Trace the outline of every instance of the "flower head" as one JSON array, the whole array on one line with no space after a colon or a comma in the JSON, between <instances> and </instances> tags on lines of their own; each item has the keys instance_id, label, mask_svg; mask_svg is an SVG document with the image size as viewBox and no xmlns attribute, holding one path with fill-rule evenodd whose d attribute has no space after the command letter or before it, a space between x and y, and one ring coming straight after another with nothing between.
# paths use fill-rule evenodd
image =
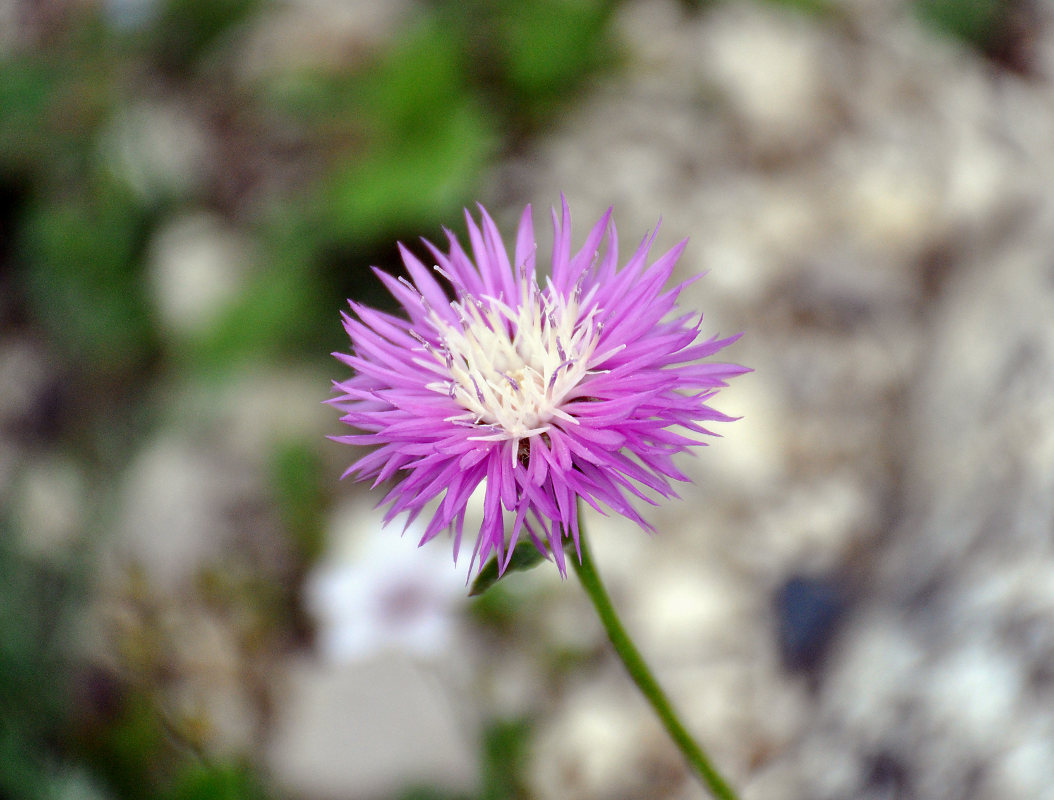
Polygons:
<instances>
[{"instance_id":1,"label":"flower head","mask_svg":"<svg viewBox=\"0 0 1054 800\"><path fill-rule=\"evenodd\" d=\"M677 297L693 279L664 290L686 241L649 263L654 232L647 236L626 264L619 268L616 230L609 210L591 229L582 248L572 255L569 208L563 200L561 215L553 210L554 241L550 274L539 277L530 205L521 216L511 261L496 225L481 205L481 225L466 212L471 257L448 230L448 251L424 241L436 263L432 271L400 244L400 253L411 279L376 273L408 315L406 319L350 302L354 315L343 315L353 352L335 356L356 371L352 378L334 384L340 395L329 401L346 413L341 420L362 432L333 438L340 442L375 447L344 474L394 483L384 499L386 523L405 510L413 521L432 500L440 500L420 542L452 529L455 559L460 549L468 498L484 483L483 519L471 557L482 566L493 552L503 568L524 534L564 572L563 537L578 541L577 500L611 509L652 530L630 502L631 495L655 505L652 495L674 497L671 480L687 481L672 456L701 443L694 434L712 434L702 424L730 420L708 404L727 379L748 370L735 364L704 361L739 337L700 339L701 315L677 314Z\"/></svg>"}]
</instances>

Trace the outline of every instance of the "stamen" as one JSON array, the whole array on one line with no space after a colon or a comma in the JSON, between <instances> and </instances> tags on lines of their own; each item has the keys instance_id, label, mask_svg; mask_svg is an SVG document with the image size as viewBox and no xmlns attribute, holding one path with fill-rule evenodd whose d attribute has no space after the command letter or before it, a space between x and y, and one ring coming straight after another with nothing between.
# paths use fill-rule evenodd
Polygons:
<instances>
[{"instance_id":1,"label":"stamen","mask_svg":"<svg viewBox=\"0 0 1054 800\"><path fill-rule=\"evenodd\" d=\"M419 291L415 285L404 276L398 276L398 281L408 288L412 293L418 297L422 296Z\"/></svg>"},{"instance_id":2,"label":"stamen","mask_svg":"<svg viewBox=\"0 0 1054 800\"><path fill-rule=\"evenodd\" d=\"M504 372L498 373L507 380L512 387L514 391L519 392L521 391L520 386L511 376Z\"/></svg>"},{"instance_id":3,"label":"stamen","mask_svg":"<svg viewBox=\"0 0 1054 800\"><path fill-rule=\"evenodd\" d=\"M457 278L453 276L437 264L438 265L433 265L433 269L450 283L457 292L460 297L468 294L468 293L464 286Z\"/></svg>"},{"instance_id":4,"label":"stamen","mask_svg":"<svg viewBox=\"0 0 1054 800\"><path fill-rule=\"evenodd\" d=\"M490 441L512 440L512 454L515 462L523 443L533 436L544 435L554 421L578 422L560 408L564 398L590 373L589 367L599 365L593 355L600 337L595 306L583 315L580 284L569 297L559 293L548 278L545 290L540 289L535 275L520 273L518 299L511 304L507 291L495 296L464 295L451 304L457 321L428 312L435 337L415 336L447 373L450 380L430 385L462 406L468 414L456 416L460 424L470 424L482 429L473 440ZM441 267L435 269L450 280Z\"/></svg>"},{"instance_id":5,"label":"stamen","mask_svg":"<svg viewBox=\"0 0 1054 800\"><path fill-rule=\"evenodd\" d=\"M547 389L547 392L551 393L557 379L559 371L566 366L571 366L574 362L571 360L565 360L564 362L558 365L551 375Z\"/></svg>"},{"instance_id":6,"label":"stamen","mask_svg":"<svg viewBox=\"0 0 1054 800\"><path fill-rule=\"evenodd\" d=\"M400 282L409 289L427 313L431 311L431 307L427 300L414 284L408 280L403 276L398 276L398 281Z\"/></svg>"}]
</instances>

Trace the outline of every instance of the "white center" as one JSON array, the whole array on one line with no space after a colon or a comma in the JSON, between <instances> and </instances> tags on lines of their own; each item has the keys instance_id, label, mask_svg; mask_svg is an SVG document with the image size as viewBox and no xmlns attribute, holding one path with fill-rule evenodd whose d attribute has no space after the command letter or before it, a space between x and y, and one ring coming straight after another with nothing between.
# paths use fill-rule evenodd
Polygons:
<instances>
[{"instance_id":1,"label":"white center","mask_svg":"<svg viewBox=\"0 0 1054 800\"><path fill-rule=\"evenodd\" d=\"M440 338L443 350L428 348L450 377L446 381L429 384L430 389L446 393L467 410L447 420L475 426L486 425L493 429L472 438L489 441L518 440L546 432L555 417L577 425L576 420L559 408L563 400L588 372L600 334L595 307L583 316L581 309L588 305L593 293L583 299L577 290L571 298L564 298L550 284L543 293L532 279L522 281L520 303L515 310L498 298L470 296L451 304L461 323L454 326L432 311L430 320Z\"/></svg>"}]
</instances>

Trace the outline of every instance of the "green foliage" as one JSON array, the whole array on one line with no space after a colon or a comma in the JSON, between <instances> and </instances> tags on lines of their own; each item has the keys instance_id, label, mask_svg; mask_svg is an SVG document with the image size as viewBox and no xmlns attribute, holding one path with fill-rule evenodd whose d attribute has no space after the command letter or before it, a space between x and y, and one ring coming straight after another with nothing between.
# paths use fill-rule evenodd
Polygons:
<instances>
[{"instance_id":1,"label":"green foliage","mask_svg":"<svg viewBox=\"0 0 1054 800\"><path fill-rule=\"evenodd\" d=\"M69 599L69 585L64 575L29 562L14 550L13 530L0 521L0 796L30 800L44 800L53 796L52 786L58 754L53 748L68 714L68 679L66 662L60 648L59 638L66 620L66 604Z\"/></svg>"},{"instance_id":2,"label":"green foliage","mask_svg":"<svg viewBox=\"0 0 1054 800\"><path fill-rule=\"evenodd\" d=\"M307 345L315 343L323 292L319 277L304 264L272 264L267 265L261 273L253 278L227 311L195 341L189 343L181 359L195 370L210 374L223 373L247 361L272 362L308 351Z\"/></svg>"},{"instance_id":3,"label":"green foliage","mask_svg":"<svg viewBox=\"0 0 1054 800\"><path fill-rule=\"evenodd\" d=\"M285 526L293 538L302 561L312 564L320 555L323 544L323 512L324 508L323 475L323 466L316 443L299 441L281 444L276 449L272 464L272 482L275 498Z\"/></svg>"},{"instance_id":4,"label":"green foliage","mask_svg":"<svg viewBox=\"0 0 1054 800\"><path fill-rule=\"evenodd\" d=\"M530 722L522 718L494 721L484 730L482 746L481 783L480 792L474 796L469 796L442 791L431 787L411 787L398 795L398 800L529 800L533 796L524 780L529 752Z\"/></svg>"},{"instance_id":5,"label":"green foliage","mask_svg":"<svg viewBox=\"0 0 1054 800\"><path fill-rule=\"evenodd\" d=\"M94 47L90 37L87 43L74 42L47 55L32 53L0 59L0 173L16 174L47 182L53 181L56 176L67 178L83 169L85 156L89 149L91 131L105 113L111 98L110 68L102 52Z\"/></svg>"},{"instance_id":6,"label":"green foliage","mask_svg":"<svg viewBox=\"0 0 1054 800\"><path fill-rule=\"evenodd\" d=\"M147 37L160 60L166 65L178 69L185 69L202 56L235 26L248 18L259 6L258 0L166 0Z\"/></svg>"},{"instance_id":7,"label":"green foliage","mask_svg":"<svg viewBox=\"0 0 1054 800\"><path fill-rule=\"evenodd\" d=\"M493 155L499 138L495 119L486 112L471 89L465 55L437 17L428 17L407 32L369 68L337 80L324 76L304 76L292 86L283 87L279 102L285 109L323 116L338 154L315 190L315 196L302 207L316 218L308 227L328 242L357 241L360 246L382 241L393 234L433 228L470 200L480 174Z\"/></svg>"},{"instance_id":8,"label":"green foliage","mask_svg":"<svg viewBox=\"0 0 1054 800\"><path fill-rule=\"evenodd\" d=\"M475 105L470 101L447 109L444 114L424 123L428 135L401 135L394 129L389 136L379 138L373 151L362 161L350 162L335 171L327 183L326 193L327 221L334 231L371 240L391 231L433 227L438 219L446 218L468 198L489 152L492 136L486 120Z\"/></svg>"},{"instance_id":9,"label":"green foliage","mask_svg":"<svg viewBox=\"0 0 1054 800\"><path fill-rule=\"evenodd\" d=\"M143 357L152 340L153 330L139 275L138 259L145 235L145 213L125 194L111 184L100 183L71 194L42 197L26 211L19 251L24 268L25 290L34 314L71 360L104 372L127 369Z\"/></svg>"},{"instance_id":10,"label":"green foliage","mask_svg":"<svg viewBox=\"0 0 1054 800\"><path fill-rule=\"evenodd\" d=\"M609 22L617 4L614 0L531 0L504 3L499 0L468 0L446 7L454 28L459 31L474 66L474 78L490 102L490 108L501 120L502 129L513 139L538 129L562 109L564 104L594 73L617 65L619 51L609 32Z\"/></svg>"},{"instance_id":11,"label":"green foliage","mask_svg":"<svg viewBox=\"0 0 1054 800\"><path fill-rule=\"evenodd\" d=\"M837 12L837 3L832 0L755 0L770 5L785 8L800 14L821 16ZM698 13L728 0L680 0L682 5L691 12Z\"/></svg>"},{"instance_id":12,"label":"green foliage","mask_svg":"<svg viewBox=\"0 0 1054 800\"><path fill-rule=\"evenodd\" d=\"M483 593L476 596L474 601L467 607L471 618L483 630L491 632L506 638L516 625L522 605L520 598L510 591L506 583L498 581Z\"/></svg>"},{"instance_id":13,"label":"green foliage","mask_svg":"<svg viewBox=\"0 0 1054 800\"><path fill-rule=\"evenodd\" d=\"M206 764L196 763L189 766L181 775L166 800L265 800L268 796L258 778L250 769L242 766L223 763L215 764Z\"/></svg>"},{"instance_id":14,"label":"green foliage","mask_svg":"<svg viewBox=\"0 0 1054 800\"><path fill-rule=\"evenodd\" d=\"M467 73L464 55L456 40L435 16L426 18L407 31L373 66L360 76L356 95L362 112L369 116L367 122L378 133L392 133L428 140L430 125L446 112L449 103L455 103L464 96L467 88Z\"/></svg>"},{"instance_id":15,"label":"green foliage","mask_svg":"<svg viewBox=\"0 0 1054 800\"><path fill-rule=\"evenodd\" d=\"M399 794L397 800L474 800L470 796L462 794L454 794L427 786L420 787L412 787Z\"/></svg>"},{"instance_id":16,"label":"green foliage","mask_svg":"<svg viewBox=\"0 0 1054 800\"><path fill-rule=\"evenodd\" d=\"M182 738L158 707L156 698L146 689L129 687L119 699L115 716L103 727L90 731L82 744L83 754L116 796L126 800L266 800L268 796L258 775L249 767L240 763L211 760Z\"/></svg>"},{"instance_id":17,"label":"green foliage","mask_svg":"<svg viewBox=\"0 0 1054 800\"><path fill-rule=\"evenodd\" d=\"M605 35L606 26L614 4L596 1L586 2L579 0L530 0L523 3L500 5L497 12L497 35L496 47L507 83L527 101L537 104L564 95L567 84L572 84L610 61L610 42Z\"/></svg>"},{"instance_id":18,"label":"green foliage","mask_svg":"<svg viewBox=\"0 0 1054 800\"><path fill-rule=\"evenodd\" d=\"M117 796L126 800L153 800L173 764L173 753L168 744L164 722L157 712L155 702L145 690L132 690L119 699L117 712L104 726L91 731L82 743L83 755Z\"/></svg>"},{"instance_id":19,"label":"green foliage","mask_svg":"<svg viewBox=\"0 0 1054 800\"><path fill-rule=\"evenodd\" d=\"M980 48L984 49L996 34L1008 4L1007 0L916 0L915 7L921 19L940 32L951 35Z\"/></svg>"},{"instance_id":20,"label":"green foliage","mask_svg":"<svg viewBox=\"0 0 1054 800\"><path fill-rule=\"evenodd\" d=\"M768 4L784 7L803 14L820 16L834 12L836 7L832 0L765 0Z\"/></svg>"},{"instance_id":21,"label":"green foliage","mask_svg":"<svg viewBox=\"0 0 1054 800\"><path fill-rule=\"evenodd\" d=\"M12 172L32 170L47 154L54 143L42 136L26 135L30 132L46 130L48 117L61 76L57 65L41 60L22 59L0 64L0 107L4 110L0 117L0 167Z\"/></svg>"},{"instance_id":22,"label":"green foliage","mask_svg":"<svg viewBox=\"0 0 1054 800\"><path fill-rule=\"evenodd\" d=\"M484 733L482 789L479 800L530 800L532 794L525 782L526 769L528 760L531 728L529 720L521 718L493 722Z\"/></svg>"}]
</instances>

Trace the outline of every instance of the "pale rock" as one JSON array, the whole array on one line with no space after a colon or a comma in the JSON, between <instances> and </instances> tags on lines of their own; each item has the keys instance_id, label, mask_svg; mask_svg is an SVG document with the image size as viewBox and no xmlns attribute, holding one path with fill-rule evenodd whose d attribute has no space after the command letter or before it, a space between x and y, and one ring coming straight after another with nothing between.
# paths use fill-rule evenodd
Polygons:
<instances>
[{"instance_id":1,"label":"pale rock","mask_svg":"<svg viewBox=\"0 0 1054 800\"><path fill-rule=\"evenodd\" d=\"M159 99L141 99L116 111L103 131L100 146L104 157L112 170L146 203L158 202L172 197L181 198L193 193L201 184L213 157L208 136L202 121L188 112L188 104Z\"/></svg>"},{"instance_id":2,"label":"pale rock","mask_svg":"<svg viewBox=\"0 0 1054 800\"><path fill-rule=\"evenodd\" d=\"M531 770L532 788L538 800L583 800L604 798L649 791L644 769L656 747L665 748L661 728L642 700L626 701L620 673L617 681L609 679L576 686L554 718L548 720L536 734Z\"/></svg>"},{"instance_id":3,"label":"pale rock","mask_svg":"<svg viewBox=\"0 0 1054 800\"><path fill-rule=\"evenodd\" d=\"M1029 735L1009 744L996 762L989 774L984 777L990 797L1016 797L1038 800L1053 800L1054 788L1049 779L1050 766L1054 761L1054 732L1048 724L1045 729L1029 731Z\"/></svg>"},{"instance_id":4,"label":"pale rock","mask_svg":"<svg viewBox=\"0 0 1054 800\"><path fill-rule=\"evenodd\" d=\"M639 646L649 653L661 653L665 663L688 663L709 658L734 646L736 641L735 632L752 620L754 610L747 605L737 581L724 570L713 566L701 567L695 563L677 564L665 560L639 580L632 607L625 616L632 622Z\"/></svg>"},{"instance_id":5,"label":"pale rock","mask_svg":"<svg viewBox=\"0 0 1054 800\"><path fill-rule=\"evenodd\" d=\"M685 22L685 11L683 7L665 0L643 0L621 5L615 19L616 30L622 39L632 43L632 53L636 60L634 73L653 72L664 77L672 67L679 66L676 59L681 47Z\"/></svg>"},{"instance_id":6,"label":"pale rock","mask_svg":"<svg viewBox=\"0 0 1054 800\"><path fill-rule=\"evenodd\" d=\"M48 383L54 377L48 366L48 357L42 346L26 338L7 337L0 344L0 424L9 427L19 428L25 419L33 415L34 408Z\"/></svg>"},{"instance_id":7,"label":"pale rock","mask_svg":"<svg viewBox=\"0 0 1054 800\"><path fill-rule=\"evenodd\" d=\"M894 730L903 723L903 717L910 709L913 676L918 674L927 657L924 643L917 641L915 636L905 632L899 620L887 609L868 610L854 622L854 630L859 632L850 637L835 653L836 668L831 670L830 682L825 692L828 700L857 741L865 748L877 748L883 731Z\"/></svg>"},{"instance_id":8,"label":"pale rock","mask_svg":"<svg viewBox=\"0 0 1054 800\"><path fill-rule=\"evenodd\" d=\"M113 27L120 31L133 31L141 29L155 21L161 9L161 0L102 0L107 19Z\"/></svg>"},{"instance_id":9,"label":"pale rock","mask_svg":"<svg viewBox=\"0 0 1054 800\"><path fill-rule=\"evenodd\" d=\"M221 384L204 383L189 387L187 396L182 404L180 420L195 428L205 427L216 442L222 442L224 451L232 454L251 468L259 470L270 468L275 447L298 442L321 442L327 434L338 435L348 430L338 422L339 415L323 403L331 390L330 379L316 369L297 365L271 365L232 371ZM338 477L347 466L348 449L323 443L317 448Z\"/></svg>"},{"instance_id":10,"label":"pale rock","mask_svg":"<svg viewBox=\"0 0 1054 800\"><path fill-rule=\"evenodd\" d=\"M391 655L353 664L336 664L298 657L288 663L273 692L279 700L267 748L267 764L278 786L297 796L325 800L386 798L413 786L426 786L458 793L473 793L478 780L477 751L469 715L463 707L467 700L459 689L445 684L436 674L404 657Z\"/></svg>"},{"instance_id":11,"label":"pale rock","mask_svg":"<svg viewBox=\"0 0 1054 800\"><path fill-rule=\"evenodd\" d=\"M943 198L943 212L955 230L990 227L993 221L1000 222L1022 206L1035 191L1029 189L1029 184L1035 177L1033 162L1021 156L1019 151L1007 147L1004 136L991 121L982 118L976 126L949 126L948 159ZM991 102L990 96L977 99L978 104ZM970 113L964 109L953 118L960 118Z\"/></svg>"},{"instance_id":12,"label":"pale rock","mask_svg":"<svg viewBox=\"0 0 1054 800\"><path fill-rule=\"evenodd\" d=\"M151 243L148 276L153 304L163 328L179 337L192 337L207 332L244 289L246 277L253 258L253 249L247 237L232 229L215 216L203 211L176 217L158 232Z\"/></svg>"},{"instance_id":13,"label":"pale rock","mask_svg":"<svg viewBox=\"0 0 1054 800\"><path fill-rule=\"evenodd\" d=\"M753 748L759 744L767 715L777 711L768 707L771 699L768 689L757 679L763 675L769 678L767 667L760 670L746 661L746 656L753 658L759 656L748 643L737 652L715 653L691 666L666 668L655 666L656 676L667 692L686 726L703 745L716 763L720 763L729 779L738 782L747 771ZM792 710L786 706L780 712Z\"/></svg>"},{"instance_id":14,"label":"pale rock","mask_svg":"<svg viewBox=\"0 0 1054 800\"><path fill-rule=\"evenodd\" d=\"M24 44L19 38L19 0L0 0L0 57L7 57L15 54L20 45Z\"/></svg>"},{"instance_id":15,"label":"pale rock","mask_svg":"<svg viewBox=\"0 0 1054 800\"><path fill-rule=\"evenodd\" d=\"M55 778L49 789L53 792L56 800L112 800L112 794L102 785L100 779L90 773L84 768L77 768L67 767L62 773Z\"/></svg>"},{"instance_id":16,"label":"pale rock","mask_svg":"<svg viewBox=\"0 0 1054 800\"><path fill-rule=\"evenodd\" d=\"M14 504L14 514L23 539L20 543L27 552L43 558L62 558L77 541L84 531L88 501L85 477L78 464L70 457L52 456L30 462L20 473L20 491Z\"/></svg>"},{"instance_id":17,"label":"pale rock","mask_svg":"<svg viewBox=\"0 0 1054 800\"><path fill-rule=\"evenodd\" d=\"M791 11L774 7L763 12L734 4L716 8L701 31L696 47L699 80L715 84L740 120L744 143L766 156L800 151L815 143L833 127L835 118L828 99L825 75L830 68L824 38L802 19Z\"/></svg>"},{"instance_id":18,"label":"pale rock","mask_svg":"<svg viewBox=\"0 0 1054 800\"><path fill-rule=\"evenodd\" d=\"M284 0L268 5L247 30L242 32L237 49L240 53L235 61L241 81L280 80L290 75L320 70L342 71L365 60L390 38L415 10L415 4L409 0Z\"/></svg>"},{"instance_id":19,"label":"pale rock","mask_svg":"<svg viewBox=\"0 0 1054 800\"><path fill-rule=\"evenodd\" d=\"M104 543L104 552L113 566L124 564L140 568L157 591L163 594L188 583L206 563L217 558L223 553L232 534L232 521L226 510L230 491L237 486L233 474L206 449L175 433L166 433L148 443L130 464L118 490L118 513L112 537Z\"/></svg>"},{"instance_id":20,"label":"pale rock","mask_svg":"<svg viewBox=\"0 0 1054 800\"><path fill-rule=\"evenodd\" d=\"M843 472L791 489L764 512L758 520L756 535L745 537L746 546L760 541L763 555L753 554L754 563L769 565L773 578L790 573L826 573L834 570L849 557L851 550L865 541L875 528L877 517L873 499L863 485L853 475ZM743 553L744 561L752 557Z\"/></svg>"},{"instance_id":21,"label":"pale rock","mask_svg":"<svg viewBox=\"0 0 1054 800\"><path fill-rule=\"evenodd\" d=\"M841 164L840 198L846 202L842 203L844 226L870 252L890 255L891 248L897 248L892 253L901 257L915 255L941 234L949 210L941 208L949 203L941 176L935 172L933 155L909 145L907 141L879 141L865 144L866 150L842 154L849 162Z\"/></svg>"},{"instance_id":22,"label":"pale rock","mask_svg":"<svg viewBox=\"0 0 1054 800\"><path fill-rule=\"evenodd\" d=\"M788 466L785 460L786 436L782 427L783 420L782 407L778 400L780 388L773 378L773 373L764 369L762 347L751 348L759 357L751 358L749 351L742 355L742 362L751 364L757 371L739 378L726 389L722 389L717 406L722 412L741 419L742 424L715 426L721 437L713 441L694 458L683 459L680 466L698 487L711 487L715 493L726 492L756 496L766 493L783 481ZM679 491L687 493L688 487L678 487ZM750 343L744 342L743 349L750 348Z\"/></svg>"},{"instance_id":23,"label":"pale rock","mask_svg":"<svg viewBox=\"0 0 1054 800\"><path fill-rule=\"evenodd\" d=\"M995 641L983 636L974 636L970 641L950 652L933 665L934 671L941 676L939 681L934 681L927 694L927 711L936 730L963 741L965 746L975 750L985 748L991 741L992 732L1009 728L1021 712L1020 703L1025 688L1022 684L1023 677L1015 660L1001 653Z\"/></svg>"}]
</instances>

